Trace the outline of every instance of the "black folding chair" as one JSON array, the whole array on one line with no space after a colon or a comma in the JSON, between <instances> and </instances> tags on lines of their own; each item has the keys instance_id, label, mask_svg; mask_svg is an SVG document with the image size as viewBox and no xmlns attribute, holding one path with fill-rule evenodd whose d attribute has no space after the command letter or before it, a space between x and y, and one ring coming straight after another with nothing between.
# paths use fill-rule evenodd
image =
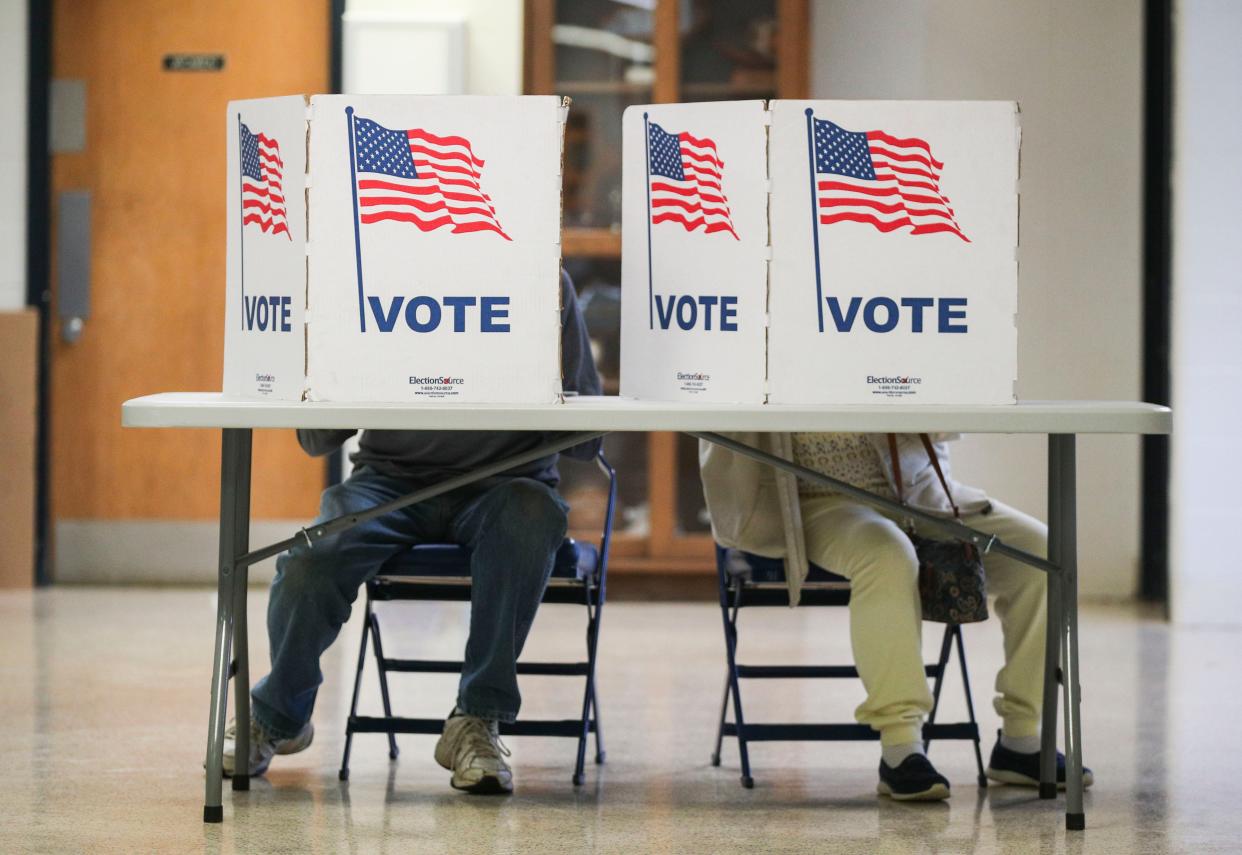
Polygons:
<instances>
[{"instance_id":1,"label":"black folding chair","mask_svg":"<svg viewBox=\"0 0 1242 855\"><path fill-rule=\"evenodd\" d=\"M765 741L837 741L878 740L879 734L867 725L852 723L756 723L744 721L740 684L741 679L858 678L856 667L843 665L744 665L737 663L738 617L741 607L790 605L783 561L716 546L720 601L726 645L727 673L712 765L720 766L723 737L734 736L738 739L742 786L753 788L747 743ZM987 787L960 626L947 625L937 661L924 667L927 677L933 680L933 707L922 730L926 747L934 739L960 739L973 741L979 786ZM812 564L800 598L803 606L848 606L850 598L849 580ZM935 722L943 680L956 641L969 721L944 724ZM730 696L734 700L735 722L726 721Z\"/></svg>"},{"instance_id":2,"label":"black folding chair","mask_svg":"<svg viewBox=\"0 0 1242 855\"><path fill-rule=\"evenodd\" d=\"M469 601L471 596L470 551L466 547L450 544L418 545L390 560L367 586L363 630L339 779L348 780L352 741L354 733L387 733L390 759L397 759L396 733L441 734L444 719L396 717L392 712L388 682L388 673L428 673L461 674L462 661L391 658L384 655L379 619L373 604L378 601L414 600L431 601ZM606 594L607 569L617 489L615 472L601 453L595 461L610 483L603 530L598 546L566 538L556 553L552 575L542 603L585 605L587 614L586 662L517 662L517 674L586 677L580 717L559 720L525 720L499 724L502 735L571 737L579 740L573 783L583 784L586 746L589 734L594 733L597 765L605 761L595 678L599 625ZM384 716L358 716L359 696L369 640L372 645L378 673Z\"/></svg>"}]
</instances>

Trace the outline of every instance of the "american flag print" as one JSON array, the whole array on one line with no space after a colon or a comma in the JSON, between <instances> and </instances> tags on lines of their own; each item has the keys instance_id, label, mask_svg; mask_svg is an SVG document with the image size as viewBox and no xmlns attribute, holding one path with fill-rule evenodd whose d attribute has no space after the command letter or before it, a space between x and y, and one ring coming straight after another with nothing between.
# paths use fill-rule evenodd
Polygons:
<instances>
[{"instance_id":1,"label":"american flag print","mask_svg":"<svg viewBox=\"0 0 1242 855\"><path fill-rule=\"evenodd\" d=\"M261 133L252 132L245 123L240 125L240 146L242 217L243 229L246 225L255 224L265 233L284 234L291 241L282 179L283 165L279 145L276 140Z\"/></svg>"},{"instance_id":2,"label":"american flag print","mask_svg":"<svg viewBox=\"0 0 1242 855\"><path fill-rule=\"evenodd\" d=\"M819 219L821 226L847 221L868 224L884 233L909 228L909 234L918 235L946 232L970 242L959 226L949 199L940 191L940 179L944 164L933 156L929 143L919 138L900 138L880 130L861 132L848 131L831 121L815 118L813 133Z\"/></svg>"},{"instance_id":3,"label":"american flag print","mask_svg":"<svg viewBox=\"0 0 1242 855\"><path fill-rule=\"evenodd\" d=\"M722 187L724 166L713 139L696 137L687 132L669 133L653 121L648 126L650 208L652 225L667 222L680 224L687 232L702 228L705 233L726 232L738 240L731 218L729 204Z\"/></svg>"},{"instance_id":4,"label":"american flag print","mask_svg":"<svg viewBox=\"0 0 1242 855\"><path fill-rule=\"evenodd\" d=\"M495 232L506 240L511 240L501 226L491 197L483 191L481 174L484 163L474 152L469 140L460 136L441 136L422 129L392 130L369 119L353 117L353 126L359 219L362 224L390 221L408 223L425 232L448 226L454 234L486 231Z\"/></svg>"}]
</instances>

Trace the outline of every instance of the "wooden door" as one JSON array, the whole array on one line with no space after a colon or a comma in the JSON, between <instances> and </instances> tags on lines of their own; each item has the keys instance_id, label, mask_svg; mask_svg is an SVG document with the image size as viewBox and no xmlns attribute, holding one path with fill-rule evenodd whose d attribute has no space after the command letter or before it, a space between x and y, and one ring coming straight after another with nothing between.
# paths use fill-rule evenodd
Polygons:
<instances>
[{"instance_id":1,"label":"wooden door","mask_svg":"<svg viewBox=\"0 0 1242 855\"><path fill-rule=\"evenodd\" d=\"M68 345L56 333L52 359L51 426L51 508L54 522L100 523L98 532L116 531L115 520L211 521L218 515L219 432L200 430L133 430L120 427L120 405L127 398L158 391L221 389L225 283L226 103L231 99L327 91L329 76L329 4L294 0L178 0L55 0L53 15L53 78L84 80L86 93L85 147L79 152L52 155L53 211L60 190L91 191L91 313L79 342ZM291 431L255 434L254 518L304 518L313 513L324 481L324 464L302 454ZM222 70L165 70L166 55L217 54L225 58Z\"/></svg>"}]
</instances>

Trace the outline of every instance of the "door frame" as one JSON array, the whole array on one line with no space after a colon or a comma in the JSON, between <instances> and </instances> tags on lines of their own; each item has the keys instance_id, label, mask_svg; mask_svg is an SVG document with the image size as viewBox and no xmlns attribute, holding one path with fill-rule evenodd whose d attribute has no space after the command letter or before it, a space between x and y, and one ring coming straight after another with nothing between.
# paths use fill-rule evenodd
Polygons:
<instances>
[{"instance_id":1,"label":"door frame","mask_svg":"<svg viewBox=\"0 0 1242 855\"><path fill-rule=\"evenodd\" d=\"M50 481L52 459L50 413L53 329L51 314L52 289L51 274L51 157L49 149L50 84L52 79L53 33L53 4L44 0L27 0L28 46L27 139L27 188L26 303L38 313L38 351L37 356L35 522L34 584L39 588L52 584ZM340 90L342 29L341 22L347 0L329 0L325 3L330 19L330 80L333 92Z\"/></svg>"},{"instance_id":2,"label":"door frame","mask_svg":"<svg viewBox=\"0 0 1242 855\"><path fill-rule=\"evenodd\" d=\"M1171 0L1146 0L1143 7L1143 47L1142 274L1142 400L1163 405L1171 405L1172 387L1170 359L1171 337L1172 214L1173 54L1173 12ZM1144 436L1141 441L1141 551L1139 598L1162 605L1167 618L1169 603L1169 519L1170 447L1168 436Z\"/></svg>"},{"instance_id":3,"label":"door frame","mask_svg":"<svg viewBox=\"0 0 1242 855\"><path fill-rule=\"evenodd\" d=\"M28 0L27 185L26 303L38 313L36 420L36 450L34 560L34 584L39 587L51 584L50 541L50 424L51 339L50 332L51 296L50 266L51 250L51 179L49 141L49 110L52 52L52 4L43 0Z\"/></svg>"}]
</instances>

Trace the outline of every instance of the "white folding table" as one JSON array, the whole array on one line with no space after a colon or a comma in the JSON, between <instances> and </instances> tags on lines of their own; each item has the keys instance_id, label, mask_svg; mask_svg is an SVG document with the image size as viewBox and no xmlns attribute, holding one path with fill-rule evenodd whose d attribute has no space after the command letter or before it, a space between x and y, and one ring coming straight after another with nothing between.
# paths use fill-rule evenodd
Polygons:
<instances>
[{"instance_id":1,"label":"white folding table","mask_svg":"<svg viewBox=\"0 0 1242 855\"><path fill-rule=\"evenodd\" d=\"M1040 797L1054 799L1058 685L1063 686L1066 746L1066 825L1071 830L1086 826L1083 805L1077 595L1076 469L1075 440L1078 434L1168 434L1172 428L1169 408L1134 402L1026 402L1010 406L853 405L847 406L730 405L641 402L614 397L569 397L564 404L522 405L440 403L400 404L358 404L248 400L215 393L167 393L133 399L123 404L122 421L126 427L222 429L218 601L208 738L204 822L222 822L222 758L229 672L234 671L238 755L248 756L249 685L246 600L247 568L300 542L311 543L359 523L594 438L615 431L675 431L713 442L813 481L824 483L879 507L895 508L893 501L864 492L723 436L721 432L1031 433L1048 435L1048 557L1030 555L955 522L901 510L946 533L970 539L1035 566L1048 574ZM252 551L248 545L252 429L285 428L421 430L527 430L566 433L540 447L411 494L369 511L307 527L276 544ZM248 776L233 776L233 790L248 790Z\"/></svg>"}]
</instances>

